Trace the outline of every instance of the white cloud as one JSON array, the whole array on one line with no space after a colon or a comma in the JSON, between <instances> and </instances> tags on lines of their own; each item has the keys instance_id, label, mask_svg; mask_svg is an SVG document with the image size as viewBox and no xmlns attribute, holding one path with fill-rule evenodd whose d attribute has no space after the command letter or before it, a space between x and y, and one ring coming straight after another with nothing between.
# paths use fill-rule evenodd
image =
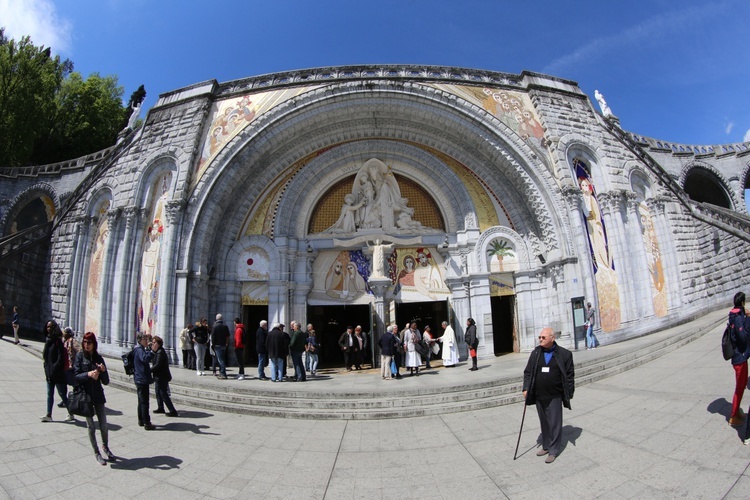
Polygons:
<instances>
[{"instance_id":1,"label":"white cloud","mask_svg":"<svg viewBox=\"0 0 750 500\"><path fill-rule=\"evenodd\" d=\"M735 123L731 121L726 125L725 130L726 135L730 135L732 131L735 124L733 124Z\"/></svg>"},{"instance_id":2,"label":"white cloud","mask_svg":"<svg viewBox=\"0 0 750 500\"><path fill-rule=\"evenodd\" d=\"M54 3L50 0L0 0L0 27L5 27L6 36L17 40L26 35L30 36L33 43L38 46L43 45L52 49L56 53L69 53L72 45L71 41L72 27L69 21L58 16Z\"/></svg>"},{"instance_id":3,"label":"white cloud","mask_svg":"<svg viewBox=\"0 0 750 500\"><path fill-rule=\"evenodd\" d=\"M667 37L685 30L691 26L700 23L702 19L728 8L727 3L711 3L707 5L688 8L680 11L664 13L651 17L636 25L614 34L592 40L570 53L562 56L553 61L542 70L545 73L554 75L563 73L567 69L582 64L589 63L606 56L613 56L615 52L636 46L654 39Z\"/></svg>"},{"instance_id":4,"label":"white cloud","mask_svg":"<svg viewBox=\"0 0 750 500\"><path fill-rule=\"evenodd\" d=\"M743 142L750 142L750 129L748 129L745 134L743 138Z\"/></svg>"}]
</instances>

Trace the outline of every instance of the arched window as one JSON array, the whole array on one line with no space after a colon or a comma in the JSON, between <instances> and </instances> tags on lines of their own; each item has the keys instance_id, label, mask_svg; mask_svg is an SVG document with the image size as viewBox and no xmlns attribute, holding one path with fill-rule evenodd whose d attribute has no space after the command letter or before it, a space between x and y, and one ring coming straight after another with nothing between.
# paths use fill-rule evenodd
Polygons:
<instances>
[{"instance_id":1,"label":"arched window","mask_svg":"<svg viewBox=\"0 0 750 500\"><path fill-rule=\"evenodd\" d=\"M689 171L685 179L684 190L693 201L711 204L728 209L732 208L730 200L720 180L715 174L704 168L696 167Z\"/></svg>"}]
</instances>

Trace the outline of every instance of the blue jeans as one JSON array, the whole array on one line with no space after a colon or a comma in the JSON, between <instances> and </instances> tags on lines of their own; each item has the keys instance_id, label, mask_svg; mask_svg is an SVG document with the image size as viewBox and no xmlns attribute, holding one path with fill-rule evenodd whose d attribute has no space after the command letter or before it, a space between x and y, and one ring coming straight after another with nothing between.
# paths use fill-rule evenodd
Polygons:
<instances>
[{"instance_id":1,"label":"blue jeans","mask_svg":"<svg viewBox=\"0 0 750 500\"><path fill-rule=\"evenodd\" d=\"M587 328L586 335L586 340L587 346L588 348L592 348L596 346L596 340L593 334L593 325L589 325Z\"/></svg>"},{"instance_id":2,"label":"blue jeans","mask_svg":"<svg viewBox=\"0 0 750 500\"><path fill-rule=\"evenodd\" d=\"M312 353L308 351L306 354L306 370L313 372L317 371L317 369L319 358L317 353Z\"/></svg>"},{"instance_id":3,"label":"blue jeans","mask_svg":"<svg viewBox=\"0 0 750 500\"><path fill-rule=\"evenodd\" d=\"M260 379L266 378L264 370L268 360L267 354L265 353L258 353L258 378L262 378Z\"/></svg>"},{"instance_id":4,"label":"blue jeans","mask_svg":"<svg viewBox=\"0 0 750 500\"><path fill-rule=\"evenodd\" d=\"M306 380L305 368L302 361L302 352L291 351L291 355L293 363L295 375L295 380L302 381Z\"/></svg>"},{"instance_id":5,"label":"blue jeans","mask_svg":"<svg viewBox=\"0 0 750 500\"><path fill-rule=\"evenodd\" d=\"M199 372L205 372L205 360L206 346L205 344L195 343L196 363L196 370Z\"/></svg>"},{"instance_id":6,"label":"blue jeans","mask_svg":"<svg viewBox=\"0 0 750 500\"><path fill-rule=\"evenodd\" d=\"M226 377L225 354L226 346L214 345L214 351L216 355L216 360L218 361L219 369L221 376Z\"/></svg>"},{"instance_id":7,"label":"blue jeans","mask_svg":"<svg viewBox=\"0 0 750 500\"><path fill-rule=\"evenodd\" d=\"M54 399L54 390L56 389L62 401L66 407L68 406L67 387L67 383L61 382L55 383L47 382L47 413L51 418Z\"/></svg>"},{"instance_id":8,"label":"blue jeans","mask_svg":"<svg viewBox=\"0 0 750 500\"><path fill-rule=\"evenodd\" d=\"M283 372L282 374L283 366L283 362L284 362L283 358L270 358L271 372L271 379L274 381L283 381Z\"/></svg>"}]
</instances>

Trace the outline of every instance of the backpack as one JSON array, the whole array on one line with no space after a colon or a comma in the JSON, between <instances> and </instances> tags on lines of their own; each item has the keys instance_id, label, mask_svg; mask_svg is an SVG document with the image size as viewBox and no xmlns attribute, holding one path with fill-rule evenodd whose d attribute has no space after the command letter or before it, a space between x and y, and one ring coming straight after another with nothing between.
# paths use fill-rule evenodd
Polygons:
<instances>
[{"instance_id":1,"label":"backpack","mask_svg":"<svg viewBox=\"0 0 750 500\"><path fill-rule=\"evenodd\" d=\"M134 349L131 349L130 351L122 355L122 359L126 375L134 375Z\"/></svg>"},{"instance_id":2,"label":"backpack","mask_svg":"<svg viewBox=\"0 0 750 500\"><path fill-rule=\"evenodd\" d=\"M722 352L723 356L725 360L731 360L734 354L734 346L731 339L732 329L733 324L729 320L723 333L721 342Z\"/></svg>"}]
</instances>

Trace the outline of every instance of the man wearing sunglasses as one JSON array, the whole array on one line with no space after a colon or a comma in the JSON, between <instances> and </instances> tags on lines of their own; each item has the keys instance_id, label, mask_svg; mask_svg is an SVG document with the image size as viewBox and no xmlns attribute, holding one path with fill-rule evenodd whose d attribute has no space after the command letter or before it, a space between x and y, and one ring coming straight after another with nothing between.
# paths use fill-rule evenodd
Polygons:
<instances>
[{"instance_id":1,"label":"man wearing sunglasses","mask_svg":"<svg viewBox=\"0 0 750 500\"><path fill-rule=\"evenodd\" d=\"M523 393L526 405L536 405L540 421L542 434L542 448L536 452L538 457L548 455L544 462L553 463L561 450L562 420L562 406L571 409L570 402L574 393L574 366L572 353L555 342L555 333L550 327L544 327L539 335L539 345L532 352L524 372Z\"/></svg>"}]
</instances>

